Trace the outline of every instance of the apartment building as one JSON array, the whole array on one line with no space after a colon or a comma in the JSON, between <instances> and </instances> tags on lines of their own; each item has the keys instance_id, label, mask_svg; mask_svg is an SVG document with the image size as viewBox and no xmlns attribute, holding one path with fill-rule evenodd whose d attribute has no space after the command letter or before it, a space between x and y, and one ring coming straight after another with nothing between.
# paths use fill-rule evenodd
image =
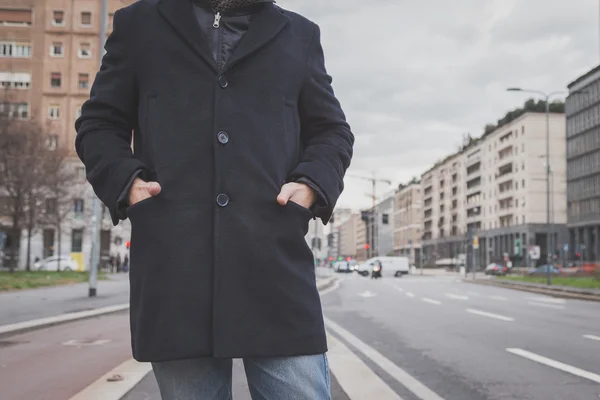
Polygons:
<instances>
[{"instance_id":1,"label":"apartment building","mask_svg":"<svg viewBox=\"0 0 600 400\"><path fill-rule=\"evenodd\" d=\"M568 241L566 229L566 135L564 114L554 113L550 115L550 224L547 224L546 189L546 117L544 113L527 112L515 119L486 133L480 138L437 165L422 176L423 206L424 254L434 259L455 258L458 254L467 252L466 242L470 233L479 237L478 263L482 265L494 261L498 262L515 255L517 238L520 242L524 256L528 246L540 246L542 255L548 254L546 243L548 234L551 242L550 253L560 251Z\"/></svg>"},{"instance_id":2,"label":"apartment building","mask_svg":"<svg viewBox=\"0 0 600 400\"><path fill-rule=\"evenodd\" d=\"M353 213L351 209L343 208L336 208L328 225L329 230L327 239L328 247L328 257L332 257L336 258L343 254L340 247L341 245L340 236L341 238L341 227L344 223L350 219Z\"/></svg>"},{"instance_id":3,"label":"apartment building","mask_svg":"<svg viewBox=\"0 0 600 400\"><path fill-rule=\"evenodd\" d=\"M48 144L52 147L61 146L71 150L75 139L74 122L80 113L81 105L89 97L90 87L98 68L101 55L100 31L101 25L101 0L80 0L76 1L60 0L4 0L0 8L0 84L3 90L0 102L0 111L6 111L15 118L36 120L46 132ZM116 10L134 1L108 0L107 30L111 32L113 15Z\"/></svg>"},{"instance_id":4,"label":"apartment building","mask_svg":"<svg viewBox=\"0 0 600 400\"><path fill-rule=\"evenodd\" d=\"M338 256L357 258L358 239L357 230L360 221L360 215L356 213L352 213L347 220L346 220L339 225L339 252Z\"/></svg>"},{"instance_id":5,"label":"apartment building","mask_svg":"<svg viewBox=\"0 0 600 400\"><path fill-rule=\"evenodd\" d=\"M423 215L421 186L420 182L416 180L405 185L400 185L394 196L393 232L394 248L394 254L397 256L404 256L409 257L412 265L418 265L420 261L420 254L421 244Z\"/></svg>"},{"instance_id":6,"label":"apartment building","mask_svg":"<svg viewBox=\"0 0 600 400\"><path fill-rule=\"evenodd\" d=\"M356 218L353 218L355 235L355 249L356 259L360 261L364 261L371 257L371 233L370 225L362 219L362 215L358 214Z\"/></svg>"},{"instance_id":7,"label":"apartment building","mask_svg":"<svg viewBox=\"0 0 600 400\"><path fill-rule=\"evenodd\" d=\"M427 263L432 263L439 259L457 258L463 251L465 242L466 224L466 215L464 195L466 186L464 162L464 152L459 152L448 157L423 174L421 178L422 195L423 225L422 245L423 261Z\"/></svg>"},{"instance_id":8,"label":"apartment building","mask_svg":"<svg viewBox=\"0 0 600 400\"><path fill-rule=\"evenodd\" d=\"M585 261L598 261L600 257L600 65L568 84L569 94L566 102L567 138L567 187L569 246L570 258L579 252Z\"/></svg>"},{"instance_id":9,"label":"apartment building","mask_svg":"<svg viewBox=\"0 0 600 400\"><path fill-rule=\"evenodd\" d=\"M82 104L89 96L91 84L98 69L103 45L101 41L101 0L4 0L0 6L0 92L0 111L10 118L35 121L42 129L48 146L52 149L61 147L68 150L72 159L68 164L79 172L84 169L74 152L75 131L73 124L80 114ZM42 257L59 254L70 255L80 262L81 268L87 268L91 246L91 215L93 194L82 173L81 182L74 182L72 210L60 231L53 226L42 226L31 242L31 257ZM101 245L102 257L105 262L110 254L125 253L130 230L129 223L124 223L114 229L107 219L102 226ZM112 30L112 20L116 10L130 4L134 0L108 0L108 10L106 19L108 35ZM23 266L26 259L26 239L23 235L20 245L19 266ZM0 231L9 231L12 223L0 214ZM84 190L79 190L81 185L85 186Z\"/></svg>"},{"instance_id":10,"label":"apartment building","mask_svg":"<svg viewBox=\"0 0 600 400\"><path fill-rule=\"evenodd\" d=\"M516 242L519 238L524 256L527 246L540 245L543 260L548 252L546 235L550 236L550 253L558 252L567 242L566 219L566 143L565 114L554 113L550 115L550 224L547 223L546 160L546 114L529 112L496 129L483 137L474 149L469 149L467 158L479 148L481 157L481 183L479 187L477 199L467 198L467 203L472 200L469 223L480 236L480 258L489 262L502 260L506 255L511 256L515 255Z\"/></svg>"}]
</instances>

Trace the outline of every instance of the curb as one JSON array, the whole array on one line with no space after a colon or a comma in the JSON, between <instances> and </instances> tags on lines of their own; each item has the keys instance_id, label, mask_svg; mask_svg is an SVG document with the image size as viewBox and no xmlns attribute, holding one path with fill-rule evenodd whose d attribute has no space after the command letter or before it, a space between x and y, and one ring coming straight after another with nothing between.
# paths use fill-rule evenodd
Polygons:
<instances>
[{"instance_id":1,"label":"curb","mask_svg":"<svg viewBox=\"0 0 600 400\"><path fill-rule=\"evenodd\" d=\"M14 335L66 323L120 312L128 310L130 306L128 303L118 305L100 308L92 310L63 314L56 316L48 317L27 321L4 325L0 325L0 338ZM317 281L317 288L319 292L330 288L337 279L334 277L321 279Z\"/></svg>"},{"instance_id":2,"label":"curb","mask_svg":"<svg viewBox=\"0 0 600 400\"><path fill-rule=\"evenodd\" d=\"M600 296L578 292L574 292L563 289L555 289L538 287L526 286L512 283L489 280L486 281L482 280L463 280L463 282L474 284L500 287L522 291L548 295L559 298L565 298L600 302Z\"/></svg>"}]
</instances>

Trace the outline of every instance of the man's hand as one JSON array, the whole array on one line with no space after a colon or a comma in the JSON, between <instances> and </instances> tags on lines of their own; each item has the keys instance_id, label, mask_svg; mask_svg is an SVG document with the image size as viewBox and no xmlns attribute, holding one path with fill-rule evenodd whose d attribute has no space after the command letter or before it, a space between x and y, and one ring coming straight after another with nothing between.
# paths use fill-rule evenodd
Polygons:
<instances>
[{"instance_id":1,"label":"man's hand","mask_svg":"<svg viewBox=\"0 0 600 400\"><path fill-rule=\"evenodd\" d=\"M160 185L156 182L146 182L139 178L136 178L132 184L129 194L129 205L131 206L139 202L152 197L156 196L160 193L162 189Z\"/></svg>"},{"instance_id":2,"label":"man's hand","mask_svg":"<svg viewBox=\"0 0 600 400\"><path fill-rule=\"evenodd\" d=\"M308 209L313 205L316 200L316 193L308 185L301 183L288 183L283 186L280 193L277 198L277 202L281 205L286 205L289 200L304 207Z\"/></svg>"}]
</instances>

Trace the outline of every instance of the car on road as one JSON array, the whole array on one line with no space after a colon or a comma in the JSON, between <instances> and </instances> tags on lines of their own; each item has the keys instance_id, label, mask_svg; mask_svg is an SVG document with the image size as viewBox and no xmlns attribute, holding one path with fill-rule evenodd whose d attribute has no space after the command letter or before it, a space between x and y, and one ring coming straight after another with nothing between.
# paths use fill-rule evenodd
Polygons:
<instances>
[{"instance_id":1,"label":"car on road","mask_svg":"<svg viewBox=\"0 0 600 400\"><path fill-rule=\"evenodd\" d=\"M485 272L486 275L494 275L503 276L507 274L509 270L509 268L500 264L492 263L486 267Z\"/></svg>"},{"instance_id":2,"label":"car on road","mask_svg":"<svg viewBox=\"0 0 600 400\"><path fill-rule=\"evenodd\" d=\"M333 266L334 270L339 273L348 273L353 272L353 269L349 261L338 261L333 264Z\"/></svg>"},{"instance_id":3,"label":"car on road","mask_svg":"<svg viewBox=\"0 0 600 400\"><path fill-rule=\"evenodd\" d=\"M400 277L409 273L409 259L406 257L395 257L385 256L383 257L378 257L372 258L363 263L358 265L357 272L361 275L366 277L370 275L374 266L378 265L379 261L382 265L382 277Z\"/></svg>"},{"instance_id":4,"label":"car on road","mask_svg":"<svg viewBox=\"0 0 600 400\"><path fill-rule=\"evenodd\" d=\"M59 271L59 266L61 271L75 271L79 269L79 265L77 263L72 257L68 256L52 256L34 263L34 269L41 271Z\"/></svg>"}]
</instances>

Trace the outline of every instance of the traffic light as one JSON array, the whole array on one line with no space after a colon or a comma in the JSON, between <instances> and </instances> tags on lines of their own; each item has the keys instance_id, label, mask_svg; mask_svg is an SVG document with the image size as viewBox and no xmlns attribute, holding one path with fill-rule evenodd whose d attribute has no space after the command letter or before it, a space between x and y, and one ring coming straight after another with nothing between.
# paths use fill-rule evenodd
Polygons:
<instances>
[{"instance_id":1,"label":"traffic light","mask_svg":"<svg viewBox=\"0 0 600 400\"><path fill-rule=\"evenodd\" d=\"M126 248L129 249L130 247L130 241L127 241L126 244Z\"/></svg>"},{"instance_id":2,"label":"traffic light","mask_svg":"<svg viewBox=\"0 0 600 400\"><path fill-rule=\"evenodd\" d=\"M335 214L332 214L329 220L330 221L328 222L333 224L335 220Z\"/></svg>"},{"instance_id":3,"label":"traffic light","mask_svg":"<svg viewBox=\"0 0 600 400\"><path fill-rule=\"evenodd\" d=\"M332 262L334 259L334 257L329 257L329 261Z\"/></svg>"},{"instance_id":4,"label":"traffic light","mask_svg":"<svg viewBox=\"0 0 600 400\"><path fill-rule=\"evenodd\" d=\"M368 249L366 250L370 249L370 244L366 243L368 244L365 244L365 249Z\"/></svg>"},{"instance_id":5,"label":"traffic light","mask_svg":"<svg viewBox=\"0 0 600 400\"><path fill-rule=\"evenodd\" d=\"M334 236L331 232L329 235L328 233L327 241L327 245L328 247L332 247L333 246L333 242Z\"/></svg>"},{"instance_id":6,"label":"traffic light","mask_svg":"<svg viewBox=\"0 0 600 400\"><path fill-rule=\"evenodd\" d=\"M361 220L365 222L368 222L370 218L370 213L367 211L361 211Z\"/></svg>"},{"instance_id":7,"label":"traffic light","mask_svg":"<svg viewBox=\"0 0 600 400\"><path fill-rule=\"evenodd\" d=\"M382 223L385 225L389 224L389 215L387 214L382 214Z\"/></svg>"}]
</instances>

